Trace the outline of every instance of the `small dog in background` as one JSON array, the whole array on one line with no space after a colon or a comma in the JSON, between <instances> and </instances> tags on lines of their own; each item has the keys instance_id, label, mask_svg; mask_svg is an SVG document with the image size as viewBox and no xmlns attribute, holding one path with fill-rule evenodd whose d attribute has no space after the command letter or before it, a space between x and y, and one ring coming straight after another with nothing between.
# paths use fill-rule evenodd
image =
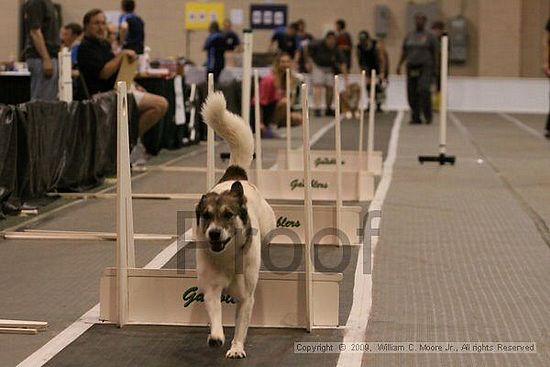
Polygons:
<instances>
[{"instance_id":1,"label":"small dog in background","mask_svg":"<svg viewBox=\"0 0 550 367\"><path fill-rule=\"evenodd\" d=\"M340 103L341 113L345 119L359 118L359 106L361 94L361 90L359 84L353 83L348 85L344 91L340 93Z\"/></svg>"},{"instance_id":2,"label":"small dog in background","mask_svg":"<svg viewBox=\"0 0 550 367\"><path fill-rule=\"evenodd\" d=\"M244 345L254 303L254 295L259 276L261 257L261 246L266 236L276 225L275 214L270 206L261 195L258 189L248 181L246 169L250 166L253 157L254 145L252 131L242 118L227 111L225 98L221 92L210 94L202 108L202 115L206 123L229 144L231 154L229 166L220 180L207 194L203 195L196 207L197 271L199 287L204 294L205 305L210 321L210 333L207 340L209 347L221 347L225 341L222 320L222 291L226 291L231 297L237 299L234 337L230 348L226 354L226 358L246 358Z\"/></svg>"}]
</instances>

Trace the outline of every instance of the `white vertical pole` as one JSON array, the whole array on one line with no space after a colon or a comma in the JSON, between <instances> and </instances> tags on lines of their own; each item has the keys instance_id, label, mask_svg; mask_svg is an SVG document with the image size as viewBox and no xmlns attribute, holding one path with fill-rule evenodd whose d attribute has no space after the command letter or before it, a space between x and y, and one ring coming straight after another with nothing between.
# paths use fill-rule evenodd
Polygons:
<instances>
[{"instance_id":1,"label":"white vertical pole","mask_svg":"<svg viewBox=\"0 0 550 367\"><path fill-rule=\"evenodd\" d=\"M440 144L439 148L440 154L446 154L446 139L447 117L447 107L448 75L448 38L445 34L442 38L441 53L441 63L440 76L441 80L440 87L440 106L439 110L440 118Z\"/></svg>"},{"instance_id":2,"label":"white vertical pole","mask_svg":"<svg viewBox=\"0 0 550 367\"><path fill-rule=\"evenodd\" d=\"M135 258L132 203L132 196L129 153L128 120L127 87L125 82L117 82L117 123L118 132L117 147L117 188L116 219L117 229L117 254L116 258L117 276L118 308L118 323L120 327L124 326L128 320L128 267L135 267Z\"/></svg>"},{"instance_id":3,"label":"white vertical pole","mask_svg":"<svg viewBox=\"0 0 550 367\"><path fill-rule=\"evenodd\" d=\"M366 71L362 69L361 76L361 90L360 88L361 93L359 107L360 105L360 115L359 138L359 143L358 150L361 158L362 155L363 149L364 124L364 109L365 105L362 104L366 101L365 90L366 92Z\"/></svg>"},{"instance_id":4,"label":"white vertical pole","mask_svg":"<svg viewBox=\"0 0 550 367\"><path fill-rule=\"evenodd\" d=\"M64 47L58 54L58 68L59 72L58 81L58 94L59 100L67 103L72 102L73 98L72 81L72 77L71 73L72 69L71 54L68 48Z\"/></svg>"},{"instance_id":5,"label":"white vertical pole","mask_svg":"<svg viewBox=\"0 0 550 367\"><path fill-rule=\"evenodd\" d=\"M371 70L370 83L369 106L368 132L367 143L367 153L369 157L372 156L374 148L374 131L375 109L375 104L376 82L377 77L375 69Z\"/></svg>"},{"instance_id":6,"label":"white vertical pole","mask_svg":"<svg viewBox=\"0 0 550 367\"><path fill-rule=\"evenodd\" d=\"M253 35L251 30L245 30L244 35L243 48L244 46L243 59L242 91L241 114L243 119L248 126L250 126L250 110L251 88L250 82L251 82L252 57L253 45Z\"/></svg>"},{"instance_id":7,"label":"white vertical pole","mask_svg":"<svg viewBox=\"0 0 550 367\"><path fill-rule=\"evenodd\" d=\"M215 157L214 144L215 134L213 129L208 125L207 130L207 178L206 191L209 191L215 184ZM208 77L208 95L214 93L214 83L213 74L209 72Z\"/></svg>"},{"instance_id":8,"label":"white vertical pole","mask_svg":"<svg viewBox=\"0 0 550 367\"><path fill-rule=\"evenodd\" d=\"M192 141L194 141L196 137L195 132L196 109L194 104L195 100L196 92L196 85L194 82L191 86L190 97L189 99L191 107L190 108L190 123L189 121L190 139Z\"/></svg>"},{"instance_id":9,"label":"white vertical pole","mask_svg":"<svg viewBox=\"0 0 550 367\"><path fill-rule=\"evenodd\" d=\"M291 86L290 79L290 70L288 67L286 70L286 76L285 80L286 86L286 98L287 102L286 107L286 151L287 169L289 169L289 165L291 146L291 94L290 90Z\"/></svg>"},{"instance_id":10,"label":"white vertical pole","mask_svg":"<svg viewBox=\"0 0 550 367\"><path fill-rule=\"evenodd\" d=\"M339 91L340 83L339 76L335 74L334 79L334 92L335 114L335 138L336 160L337 177L336 192L336 227L338 230L342 227L341 223L342 203L342 169L341 164L342 160L341 143L341 127L340 104L340 95ZM343 244L339 243L340 247Z\"/></svg>"},{"instance_id":11,"label":"white vertical pole","mask_svg":"<svg viewBox=\"0 0 550 367\"><path fill-rule=\"evenodd\" d=\"M375 112L375 104L376 82L377 77L376 72L373 68L371 71L370 82L369 107L368 131L367 142L367 169L370 169L373 158L374 144L374 134Z\"/></svg>"},{"instance_id":12,"label":"white vertical pole","mask_svg":"<svg viewBox=\"0 0 550 367\"><path fill-rule=\"evenodd\" d=\"M313 307L313 265L311 257L312 242L313 236L313 216L311 186L311 177L309 129L308 94L308 89L306 84L302 84L301 91L301 96L303 120L303 151L304 183L304 198L305 220L305 242L304 259L305 271L306 293L306 325L308 332L312 331L314 318Z\"/></svg>"},{"instance_id":13,"label":"white vertical pole","mask_svg":"<svg viewBox=\"0 0 550 367\"><path fill-rule=\"evenodd\" d=\"M261 117L260 103L259 82L258 70L256 68L254 71L254 89L255 111L255 142L256 164L256 183L259 188L262 188L261 182L262 158L261 133L261 125L260 121Z\"/></svg>"}]
</instances>

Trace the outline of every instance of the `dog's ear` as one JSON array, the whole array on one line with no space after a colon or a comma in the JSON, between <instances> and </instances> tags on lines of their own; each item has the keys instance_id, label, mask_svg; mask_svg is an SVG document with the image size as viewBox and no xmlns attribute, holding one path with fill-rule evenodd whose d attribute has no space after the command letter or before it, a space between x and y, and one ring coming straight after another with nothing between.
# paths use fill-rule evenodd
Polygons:
<instances>
[{"instance_id":1,"label":"dog's ear","mask_svg":"<svg viewBox=\"0 0 550 367\"><path fill-rule=\"evenodd\" d=\"M240 199L238 200L242 202L242 201L244 197L244 189L240 181L236 181L232 184L230 192L235 195Z\"/></svg>"},{"instance_id":2,"label":"dog's ear","mask_svg":"<svg viewBox=\"0 0 550 367\"><path fill-rule=\"evenodd\" d=\"M240 181L236 181L232 184L231 189L231 193L237 196L239 203L239 212L238 214L242 221L246 224L248 220L248 214L246 206L246 199L244 196L244 189L241 182Z\"/></svg>"},{"instance_id":3,"label":"dog's ear","mask_svg":"<svg viewBox=\"0 0 550 367\"><path fill-rule=\"evenodd\" d=\"M197 224L199 227L201 214L204 209L204 204L206 195L203 195L200 200L199 203L198 202L195 207L195 211Z\"/></svg>"}]
</instances>

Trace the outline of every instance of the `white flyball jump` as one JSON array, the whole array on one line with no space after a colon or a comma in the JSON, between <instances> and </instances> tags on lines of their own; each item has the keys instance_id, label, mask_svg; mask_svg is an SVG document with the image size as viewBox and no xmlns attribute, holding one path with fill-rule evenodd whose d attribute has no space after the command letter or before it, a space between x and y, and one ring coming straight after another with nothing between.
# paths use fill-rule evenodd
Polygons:
<instances>
[{"instance_id":1,"label":"white flyball jump","mask_svg":"<svg viewBox=\"0 0 550 367\"><path fill-rule=\"evenodd\" d=\"M363 151L364 119L364 106L360 106L360 118L359 141L358 150L345 150L341 151L342 160L341 160L343 172L352 171L363 171L371 173L375 175L382 175L383 155L381 151L374 151L374 136L375 118L374 109L369 108L367 150ZM287 119L286 132L287 136L286 149L278 151L277 162L279 167L285 167L290 170L299 170L303 169L300 150L293 150L291 147L291 141L290 114L289 107L287 104ZM329 171L333 172L336 171L336 147L335 150L312 150L311 155L312 159L311 162L313 170ZM369 106L375 105L376 70L372 70L371 74L370 83ZM363 69L361 76L361 96L360 101L364 101L364 96L366 81L366 75ZM289 98L290 80L288 68L287 71L287 98ZM334 92L334 97L339 96L339 90L335 83ZM334 108L337 112L338 107Z\"/></svg>"},{"instance_id":2,"label":"white flyball jump","mask_svg":"<svg viewBox=\"0 0 550 367\"><path fill-rule=\"evenodd\" d=\"M126 87L124 81L117 84L118 105L117 186L117 246L116 267L104 269L100 283L100 320L115 323L122 327L128 324L139 324L186 325L190 326L207 325L208 319L205 308L199 305L204 298L197 287L196 271L187 269L148 269L135 267L135 253L133 239L132 201L130 175ZM314 328L329 328L338 326L339 304L339 284L343 278L341 273L316 273L311 258L312 221L311 186L306 184L305 192L305 205L302 209L305 216L306 245L304 249L305 271L292 273L272 272L261 272L255 296L256 300L250 326L267 327L305 328L309 331ZM233 326L236 300L225 294L222 299L224 324ZM303 127L306 132L309 127L307 112ZM307 148L304 152L304 160L307 160ZM309 140L304 133L304 142Z\"/></svg>"}]
</instances>

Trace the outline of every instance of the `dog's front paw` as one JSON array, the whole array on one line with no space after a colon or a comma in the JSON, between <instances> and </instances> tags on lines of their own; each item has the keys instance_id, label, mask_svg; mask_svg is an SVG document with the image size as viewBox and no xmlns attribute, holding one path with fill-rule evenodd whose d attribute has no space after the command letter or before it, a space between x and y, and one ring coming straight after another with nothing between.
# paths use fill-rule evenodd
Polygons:
<instances>
[{"instance_id":1,"label":"dog's front paw","mask_svg":"<svg viewBox=\"0 0 550 367\"><path fill-rule=\"evenodd\" d=\"M244 351L244 347L242 344L238 343L233 343L231 349L228 350L226 354L226 358L235 359L239 359L246 358L246 352Z\"/></svg>"},{"instance_id":2,"label":"dog's front paw","mask_svg":"<svg viewBox=\"0 0 550 367\"><path fill-rule=\"evenodd\" d=\"M209 336L208 334L207 342L209 346L214 348L223 346L224 342L224 336L215 336L211 334Z\"/></svg>"}]
</instances>

